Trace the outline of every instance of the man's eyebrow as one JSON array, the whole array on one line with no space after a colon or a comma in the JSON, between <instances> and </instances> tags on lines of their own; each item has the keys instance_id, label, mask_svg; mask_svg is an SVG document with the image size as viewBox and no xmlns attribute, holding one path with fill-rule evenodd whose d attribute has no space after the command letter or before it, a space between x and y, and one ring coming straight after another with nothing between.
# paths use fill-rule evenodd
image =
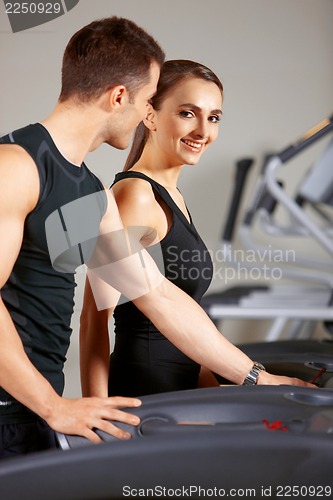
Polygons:
<instances>
[{"instance_id":1,"label":"man's eyebrow","mask_svg":"<svg viewBox=\"0 0 333 500\"><path fill-rule=\"evenodd\" d=\"M195 110L196 111L200 112L203 110L200 107L192 103L185 103L180 105L179 106L179 107L183 108L190 108ZM218 109L211 110L211 113L222 115L223 114L222 110L218 108Z\"/></svg>"}]
</instances>

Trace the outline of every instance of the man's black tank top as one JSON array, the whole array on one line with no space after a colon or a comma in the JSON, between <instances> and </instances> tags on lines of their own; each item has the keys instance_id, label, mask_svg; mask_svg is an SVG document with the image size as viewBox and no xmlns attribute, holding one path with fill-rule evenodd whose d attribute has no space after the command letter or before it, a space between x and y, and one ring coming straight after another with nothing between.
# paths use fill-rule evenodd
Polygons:
<instances>
[{"instance_id":1,"label":"man's black tank top","mask_svg":"<svg viewBox=\"0 0 333 500\"><path fill-rule=\"evenodd\" d=\"M198 378L200 366L189 358L173 345L131 301L117 306L114 312L115 328L115 347L110 359L109 395L136 396L154 393L196 388L198 383ZM160 198L170 209L172 213L172 224L168 232L160 243L163 256L166 278L183 290L199 303L210 284L213 272L212 261L208 250L196 230L191 218L190 223L164 187L147 176L139 172L127 171L116 175L114 184L126 178L138 178L149 182L156 196ZM146 249L154 256L153 246Z\"/></svg>"},{"instance_id":2,"label":"man's black tank top","mask_svg":"<svg viewBox=\"0 0 333 500\"><path fill-rule=\"evenodd\" d=\"M106 200L104 188L96 176L91 173L84 163L79 167L72 164L61 155L45 127L37 123L15 131L0 139L0 144L16 144L25 149L36 163L40 180L40 192L37 205L25 220L23 239L19 255L8 280L1 290L1 297L9 312L23 343L25 351L33 364L49 381L58 393L62 393L64 385L63 366L69 344L71 329L70 324L74 306L75 269L84 262L86 236L80 233L81 228L86 229L87 225L98 227L106 208ZM0 388L0 423L12 423L29 420L32 414Z\"/></svg>"}]
</instances>

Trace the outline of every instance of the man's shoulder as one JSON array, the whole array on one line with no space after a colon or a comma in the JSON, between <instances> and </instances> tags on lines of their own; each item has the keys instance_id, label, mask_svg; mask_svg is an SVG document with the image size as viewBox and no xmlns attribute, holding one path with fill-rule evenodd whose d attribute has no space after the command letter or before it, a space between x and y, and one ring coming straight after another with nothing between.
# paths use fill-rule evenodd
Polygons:
<instances>
[{"instance_id":1,"label":"man's shoulder","mask_svg":"<svg viewBox=\"0 0 333 500\"><path fill-rule=\"evenodd\" d=\"M19 205L27 206L29 210L33 208L37 202L40 185L38 171L34 160L26 150L20 146L15 144L0 144L0 176L1 180L0 187L1 197L12 203Z\"/></svg>"},{"instance_id":2,"label":"man's shoulder","mask_svg":"<svg viewBox=\"0 0 333 500\"><path fill-rule=\"evenodd\" d=\"M0 146L0 168L5 169L11 168L12 170L17 168L21 170L23 166L32 167L35 171L36 166L34 161L29 153L20 145L13 143L2 143ZM28 169L27 173L30 171Z\"/></svg>"}]
</instances>

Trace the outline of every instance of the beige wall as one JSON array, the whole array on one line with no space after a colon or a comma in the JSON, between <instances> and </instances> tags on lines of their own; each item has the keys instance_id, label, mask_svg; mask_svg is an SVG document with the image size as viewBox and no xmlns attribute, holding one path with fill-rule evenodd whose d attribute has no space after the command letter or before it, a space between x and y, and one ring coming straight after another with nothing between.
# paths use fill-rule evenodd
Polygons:
<instances>
[{"instance_id":1,"label":"beige wall","mask_svg":"<svg viewBox=\"0 0 333 500\"><path fill-rule=\"evenodd\" d=\"M95 19L115 14L130 18L149 31L163 45L168 58L185 58L197 60L211 67L221 78L225 87L224 115L220 128L220 137L196 168L186 167L181 179L181 189L198 228L210 249L217 250L220 233L228 205L233 178L233 165L236 159L249 155L259 160L265 152L281 149L314 124L332 112L333 67L333 0L327 0L191 0L124 0L117 2L110 0L80 0L79 4L67 14L45 25L20 33L12 34L4 10L3 2L0 3L0 59L1 63L0 126L1 134L29 123L40 120L51 111L59 93L61 61L63 50L70 36L83 25ZM116 172L122 168L126 153L103 146L87 158L88 165L107 183L111 182ZM67 367L67 395L78 395L77 321L80 305L80 292L84 275L80 272L78 276L79 286L76 313L73 320L74 332ZM287 173L288 181L294 186L310 158ZM259 168L258 161L250 180L247 197ZM253 338L256 329L246 328L247 339ZM214 283L212 288L219 288L221 283Z\"/></svg>"}]
</instances>

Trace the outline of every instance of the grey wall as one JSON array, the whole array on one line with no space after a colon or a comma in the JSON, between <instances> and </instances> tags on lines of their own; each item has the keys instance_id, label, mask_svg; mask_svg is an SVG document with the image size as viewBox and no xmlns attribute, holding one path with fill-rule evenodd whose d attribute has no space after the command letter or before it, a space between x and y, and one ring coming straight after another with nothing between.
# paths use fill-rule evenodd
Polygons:
<instances>
[{"instance_id":1,"label":"grey wall","mask_svg":"<svg viewBox=\"0 0 333 500\"><path fill-rule=\"evenodd\" d=\"M211 67L222 79L225 89L224 115L220 128L220 137L197 167L185 167L180 186L197 226L210 249L217 250L221 228L228 205L233 179L233 163L241 156L250 155L259 160L264 152L282 148L332 111L333 67L333 0L181 0L124 0L117 2L110 0L80 0L79 4L69 13L51 22L13 35L4 11L4 4L0 2L0 58L1 64L0 133L40 120L52 110L60 89L60 74L62 53L69 38L77 29L95 19L115 14L132 19L151 33L163 45L168 58L185 58L197 60ZM110 183L116 172L122 168L126 153L103 146L86 159L89 165L106 183ZM67 368L67 394L74 395L79 394L77 360L77 320L80 307L80 291L84 276L80 271L76 314L73 322L74 330ZM305 165L303 161L288 172L287 179L294 186ZM246 339L254 339L257 330L246 328ZM250 180L248 196L259 168L258 162ZM212 288L218 288L221 283L214 283ZM232 332L231 338L237 340Z\"/></svg>"}]
</instances>

